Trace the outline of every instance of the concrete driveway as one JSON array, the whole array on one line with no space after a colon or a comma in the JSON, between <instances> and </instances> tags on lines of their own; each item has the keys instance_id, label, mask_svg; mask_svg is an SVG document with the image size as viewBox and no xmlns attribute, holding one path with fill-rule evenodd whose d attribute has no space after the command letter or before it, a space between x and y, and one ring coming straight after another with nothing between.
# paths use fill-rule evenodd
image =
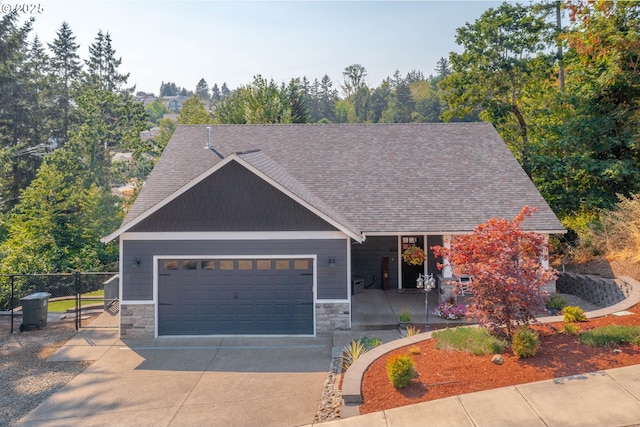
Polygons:
<instances>
[{"instance_id":1,"label":"concrete driveway","mask_svg":"<svg viewBox=\"0 0 640 427\"><path fill-rule=\"evenodd\" d=\"M93 364L21 420L17 425L26 426L134 426L293 426L312 424L321 397L325 378L330 365L332 337L310 338L171 338L119 341L116 330L98 330L84 329L53 356L50 361L79 360L96 360Z\"/></svg>"}]
</instances>

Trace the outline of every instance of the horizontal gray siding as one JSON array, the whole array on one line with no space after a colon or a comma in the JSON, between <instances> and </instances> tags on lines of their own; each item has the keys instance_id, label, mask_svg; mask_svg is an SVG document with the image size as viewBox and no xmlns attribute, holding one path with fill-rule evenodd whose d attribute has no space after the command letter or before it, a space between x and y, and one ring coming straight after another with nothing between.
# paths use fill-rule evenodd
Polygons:
<instances>
[{"instance_id":1,"label":"horizontal gray siding","mask_svg":"<svg viewBox=\"0 0 640 427\"><path fill-rule=\"evenodd\" d=\"M205 256L226 255L232 256L239 255L318 255L317 299L346 299L348 295L347 268L347 246L346 239L302 240L269 240L247 241L226 240L222 241L192 241L182 240L170 241L123 240L122 262L123 266L123 301L153 300L153 256L158 255L201 255ZM336 267L329 267L329 257L335 257ZM136 266L135 260L140 260L140 265Z\"/></svg>"},{"instance_id":2,"label":"horizontal gray siding","mask_svg":"<svg viewBox=\"0 0 640 427\"><path fill-rule=\"evenodd\" d=\"M199 231L335 231L334 227L236 162L231 162L132 228L131 232L176 232Z\"/></svg>"}]
</instances>

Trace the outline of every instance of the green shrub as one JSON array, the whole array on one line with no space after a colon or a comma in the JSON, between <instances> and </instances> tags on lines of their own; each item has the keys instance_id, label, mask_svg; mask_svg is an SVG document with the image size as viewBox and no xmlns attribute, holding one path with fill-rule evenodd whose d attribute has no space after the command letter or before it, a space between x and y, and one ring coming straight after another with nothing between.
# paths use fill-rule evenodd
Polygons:
<instances>
[{"instance_id":1,"label":"green shrub","mask_svg":"<svg viewBox=\"0 0 640 427\"><path fill-rule=\"evenodd\" d=\"M624 344L631 344L640 345L640 326L611 325L592 329L593 330L582 332L579 337L582 344L598 347L609 347Z\"/></svg>"},{"instance_id":2,"label":"green shrub","mask_svg":"<svg viewBox=\"0 0 640 427\"><path fill-rule=\"evenodd\" d=\"M360 341L364 344L367 349L371 349L378 346L382 344L382 340L381 339L377 337L369 338L365 336L363 337L362 337Z\"/></svg>"},{"instance_id":3,"label":"green shrub","mask_svg":"<svg viewBox=\"0 0 640 427\"><path fill-rule=\"evenodd\" d=\"M436 349L465 351L474 355L479 355L494 354L501 353L507 347L508 343L491 335L489 331L485 328L463 327L449 329L434 332L432 336L435 340Z\"/></svg>"},{"instance_id":4,"label":"green shrub","mask_svg":"<svg viewBox=\"0 0 640 427\"><path fill-rule=\"evenodd\" d=\"M560 311L561 310L565 307L567 306L567 299L560 295L552 295L546 303L545 306L546 304L547 309Z\"/></svg>"},{"instance_id":5,"label":"green shrub","mask_svg":"<svg viewBox=\"0 0 640 427\"><path fill-rule=\"evenodd\" d=\"M583 322L587 320L584 310L578 306L566 306L563 310L564 318L564 322L566 323L579 322Z\"/></svg>"},{"instance_id":6,"label":"green shrub","mask_svg":"<svg viewBox=\"0 0 640 427\"><path fill-rule=\"evenodd\" d=\"M413 361L409 355L396 355L388 360L386 365L388 377L395 388L402 388L408 385L412 379L416 377L416 373Z\"/></svg>"},{"instance_id":7,"label":"green shrub","mask_svg":"<svg viewBox=\"0 0 640 427\"><path fill-rule=\"evenodd\" d=\"M569 335L575 335L579 332L579 328L577 325L570 323L565 323L563 327L564 332L568 334Z\"/></svg>"},{"instance_id":8,"label":"green shrub","mask_svg":"<svg viewBox=\"0 0 640 427\"><path fill-rule=\"evenodd\" d=\"M407 310L405 310L401 312L399 316L399 321L402 322L407 323L411 321L411 313Z\"/></svg>"},{"instance_id":9,"label":"green shrub","mask_svg":"<svg viewBox=\"0 0 640 427\"><path fill-rule=\"evenodd\" d=\"M349 368L355 361L369 350L363 341L354 339L348 344L343 347L342 354L342 365L345 370Z\"/></svg>"},{"instance_id":10,"label":"green shrub","mask_svg":"<svg viewBox=\"0 0 640 427\"><path fill-rule=\"evenodd\" d=\"M519 358L533 357L536 353L540 344L539 334L525 326L523 326L516 330L512 337L511 346L513 353Z\"/></svg>"}]
</instances>

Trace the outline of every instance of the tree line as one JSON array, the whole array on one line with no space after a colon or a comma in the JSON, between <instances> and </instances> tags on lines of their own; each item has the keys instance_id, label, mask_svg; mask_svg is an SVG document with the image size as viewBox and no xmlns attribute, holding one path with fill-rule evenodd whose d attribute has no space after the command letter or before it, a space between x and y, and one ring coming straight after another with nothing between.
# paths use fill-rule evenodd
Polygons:
<instances>
[{"instance_id":1,"label":"tree line","mask_svg":"<svg viewBox=\"0 0 640 427\"><path fill-rule=\"evenodd\" d=\"M183 103L178 123L388 123L485 120L493 124L566 227L579 235L604 210L613 208L620 196L629 197L640 192L640 35L640 6L637 2L570 0L565 3L503 4L485 11L476 21L457 29L456 40L462 50L438 61L434 74L427 76L416 70L387 77L377 86L367 85L367 69L358 63L345 67L342 82L333 82L326 74L321 78L294 77L286 83L268 80L258 74L247 84L230 90L226 84L209 86L202 78L192 92L171 82L161 82L160 96L192 96ZM104 268L117 260L117 248L99 243L99 238L116 228L134 196L126 200L112 195L111 187L142 182L171 136L177 122L165 117L168 108L159 99L145 107L133 98L135 88L127 87L128 75L119 71L120 62L109 34L99 30L86 59L81 61L71 28L64 22L51 43L43 44L37 36L30 38L33 20L21 21L15 12L0 18L0 272L48 272ZM139 132L157 125L160 131L152 140L142 141ZM112 161L116 151L130 152L129 162Z\"/></svg>"},{"instance_id":2,"label":"tree line","mask_svg":"<svg viewBox=\"0 0 640 427\"><path fill-rule=\"evenodd\" d=\"M398 71L375 88L365 84L366 69L357 63L344 69L340 93L327 76L311 83L305 78L279 84L256 75L253 82L234 91L215 105L214 120L219 123L426 122L461 120L484 120L494 125L522 166L574 237L596 220L601 211L613 208L620 197L627 197L640 191L640 5L639 2L570 0L565 3L549 2L526 5L507 3L488 9L474 22L457 29L456 40L463 50L440 60L435 74L425 78L420 72L412 71L403 77Z\"/></svg>"},{"instance_id":3,"label":"tree line","mask_svg":"<svg viewBox=\"0 0 640 427\"><path fill-rule=\"evenodd\" d=\"M122 201L111 193L111 187L128 181L137 174L141 177L147 174L154 162L146 153L151 152L151 143L143 144L139 133L148 127L148 115L141 104L134 101L131 95L132 88L125 87L129 76L118 71L121 61L112 45L110 34L99 30L84 62L80 58L75 38L67 22L61 25L54 40L45 47L37 35L30 40L33 18L22 22L15 11L0 18L0 273L55 272L112 268L118 256L116 246L100 244L99 239L119 225L123 216ZM133 153L125 174L112 164L112 154L120 149Z\"/></svg>"}]
</instances>

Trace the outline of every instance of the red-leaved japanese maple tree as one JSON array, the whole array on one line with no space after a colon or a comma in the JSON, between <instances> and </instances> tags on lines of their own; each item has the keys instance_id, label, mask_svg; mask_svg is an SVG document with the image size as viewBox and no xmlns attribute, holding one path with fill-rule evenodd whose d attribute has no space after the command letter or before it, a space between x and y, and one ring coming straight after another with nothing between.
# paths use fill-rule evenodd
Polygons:
<instances>
[{"instance_id":1,"label":"red-leaved japanese maple tree","mask_svg":"<svg viewBox=\"0 0 640 427\"><path fill-rule=\"evenodd\" d=\"M535 319L535 314L543 310L549 295L540 288L547 283L556 278L556 272L541 265L541 256L546 253L547 243L543 235L522 229L522 223L536 210L526 206L513 220L493 218L475 228L472 234L456 236L452 239L450 248L435 246L431 248L435 255L449 260L457 275L463 274L472 275L474 279L466 287L474 296L467 314L484 326L495 332L503 332L509 337L518 325Z\"/></svg>"}]
</instances>

